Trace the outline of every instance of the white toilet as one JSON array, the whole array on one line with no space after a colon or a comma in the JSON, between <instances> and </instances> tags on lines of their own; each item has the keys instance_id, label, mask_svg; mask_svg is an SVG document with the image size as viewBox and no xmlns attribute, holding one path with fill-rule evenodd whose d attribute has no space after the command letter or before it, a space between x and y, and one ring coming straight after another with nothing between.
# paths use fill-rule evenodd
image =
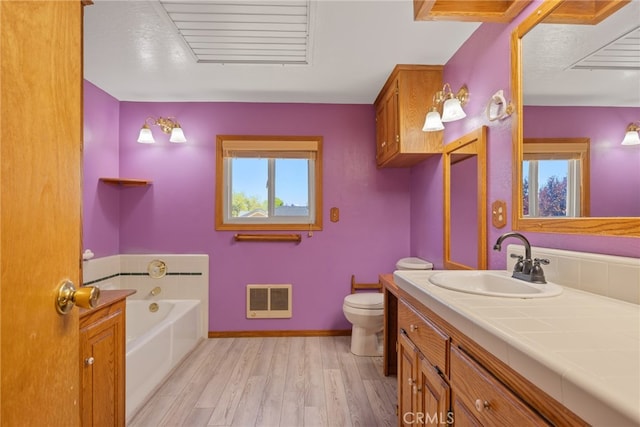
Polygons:
<instances>
[{"instance_id":1,"label":"white toilet","mask_svg":"<svg viewBox=\"0 0 640 427\"><path fill-rule=\"evenodd\" d=\"M343 308L344 315L352 325L351 348L352 353L359 356L380 356L382 349L377 334L382 331L384 318L383 293L377 292L364 292L347 295L344 299Z\"/></svg>"},{"instance_id":2,"label":"white toilet","mask_svg":"<svg viewBox=\"0 0 640 427\"><path fill-rule=\"evenodd\" d=\"M382 341L380 336L384 325L384 298L383 293L377 292L362 292L348 295L344 298L343 307L343 311L346 318L352 325L351 348L352 353L359 356L378 356L382 355ZM419 258L413 257L400 259L395 266L398 270L419 269L424 270L433 268L432 264Z\"/></svg>"}]
</instances>

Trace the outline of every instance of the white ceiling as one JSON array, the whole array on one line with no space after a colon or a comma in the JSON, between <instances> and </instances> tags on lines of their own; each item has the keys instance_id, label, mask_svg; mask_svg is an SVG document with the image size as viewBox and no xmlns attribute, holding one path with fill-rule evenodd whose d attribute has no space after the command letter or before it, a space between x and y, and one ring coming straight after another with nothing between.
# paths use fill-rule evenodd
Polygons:
<instances>
[{"instance_id":1,"label":"white ceiling","mask_svg":"<svg viewBox=\"0 0 640 427\"><path fill-rule=\"evenodd\" d=\"M157 1L130 1L96 0L94 5L85 8L84 69L85 78L121 101L218 101L263 102L354 103L372 104L395 64L423 64L444 65L480 23L444 22L414 22L412 0L314 0L310 2L310 65L269 65L198 63ZM254 3L266 3L268 0L253 0ZM197 5L204 2L191 0ZM229 4L240 0L227 0Z\"/></svg>"},{"instance_id":2,"label":"white ceiling","mask_svg":"<svg viewBox=\"0 0 640 427\"><path fill-rule=\"evenodd\" d=\"M200 63L180 34L176 25L190 26L203 16L179 14L177 24L171 21L166 11L187 11L191 8L202 8L206 0L163 0L139 1L95 0L94 5L85 8L84 72L87 79L121 101L220 101L253 102L372 103L395 64L423 64L444 65L480 24L461 22L413 21L413 0L245 0L244 3L264 5L270 3L308 4L309 50L305 57L308 65L293 64L283 65L264 64ZM637 27L640 23L640 0L634 0L597 26L579 25L541 25L524 37L524 100L528 105L599 105L640 106L640 69L608 70L570 69L574 63ZM631 36L632 51L626 52L640 61L640 38ZM243 0L216 0L217 3L242 4ZM236 16L211 19L237 21Z\"/></svg>"},{"instance_id":3,"label":"white ceiling","mask_svg":"<svg viewBox=\"0 0 640 427\"><path fill-rule=\"evenodd\" d=\"M634 0L606 19L596 25L576 25L544 24L538 25L523 38L523 73L524 101L526 105L553 105L578 106L582 105L640 107L640 1Z\"/></svg>"}]
</instances>

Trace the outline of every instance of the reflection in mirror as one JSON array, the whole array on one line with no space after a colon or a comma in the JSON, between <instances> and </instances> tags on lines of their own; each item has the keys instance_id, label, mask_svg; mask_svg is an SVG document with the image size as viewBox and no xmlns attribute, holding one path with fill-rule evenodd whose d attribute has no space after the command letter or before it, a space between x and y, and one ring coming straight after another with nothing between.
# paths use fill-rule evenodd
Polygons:
<instances>
[{"instance_id":1,"label":"reflection in mirror","mask_svg":"<svg viewBox=\"0 0 640 427\"><path fill-rule=\"evenodd\" d=\"M522 166L523 170L522 195L523 217L572 217L589 216L590 202L589 177L589 138L550 138L534 139L525 137L524 141Z\"/></svg>"},{"instance_id":2,"label":"reflection in mirror","mask_svg":"<svg viewBox=\"0 0 640 427\"><path fill-rule=\"evenodd\" d=\"M484 126L445 146L443 167L444 173L444 265L446 269L487 269L486 216L486 127Z\"/></svg>"},{"instance_id":3,"label":"reflection in mirror","mask_svg":"<svg viewBox=\"0 0 640 427\"><path fill-rule=\"evenodd\" d=\"M548 23L559 20L554 9L564 3L557 0L547 0L515 29L512 36L512 88L517 111L514 130L514 183L513 206L513 229L528 231L640 236L640 146L622 146L621 142L627 126L640 117L640 56L637 50L629 49L640 34L637 17L640 13L640 2L610 1L602 3L614 5L595 25L572 25L573 19L563 19L564 23ZM565 159L560 168L539 162L533 169L524 139L550 140L567 139L588 140L589 171ZM531 200L542 192L550 181L558 183L554 204L566 203L565 208L552 210L548 217L539 210L532 215ZM537 191L533 191L531 177L534 172L538 174Z\"/></svg>"}]
</instances>

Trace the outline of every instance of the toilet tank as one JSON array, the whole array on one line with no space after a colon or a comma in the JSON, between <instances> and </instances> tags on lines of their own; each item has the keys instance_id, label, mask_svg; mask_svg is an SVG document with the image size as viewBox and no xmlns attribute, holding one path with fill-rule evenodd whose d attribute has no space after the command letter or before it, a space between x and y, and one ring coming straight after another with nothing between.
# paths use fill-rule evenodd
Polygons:
<instances>
[{"instance_id":1,"label":"toilet tank","mask_svg":"<svg viewBox=\"0 0 640 427\"><path fill-rule=\"evenodd\" d=\"M406 257L408 258L403 258L399 260L396 264L396 270L430 270L434 268L432 263L417 257Z\"/></svg>"}]
</instances>

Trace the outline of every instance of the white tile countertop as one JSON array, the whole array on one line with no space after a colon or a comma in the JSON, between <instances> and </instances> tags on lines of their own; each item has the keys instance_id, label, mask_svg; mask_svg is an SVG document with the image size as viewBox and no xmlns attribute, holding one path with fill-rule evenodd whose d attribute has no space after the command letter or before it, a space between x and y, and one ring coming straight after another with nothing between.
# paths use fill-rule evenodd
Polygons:
<instances>
[{"instance_id":1,"label":"white tile countertop","mask_svg":"<svg viewBox=\"0 0 640 427\"><path fill-rule=\"evenodd\" d=\"M417 299L462 332L586 421L594 426L615 426L640 425L640 306L622 301L566 287L562 294L554 297L525 299L484 296L444 289L429 283L429 276L443 271L396 271L393 276L397 286Z\"/></svg>"}]
</instances>

